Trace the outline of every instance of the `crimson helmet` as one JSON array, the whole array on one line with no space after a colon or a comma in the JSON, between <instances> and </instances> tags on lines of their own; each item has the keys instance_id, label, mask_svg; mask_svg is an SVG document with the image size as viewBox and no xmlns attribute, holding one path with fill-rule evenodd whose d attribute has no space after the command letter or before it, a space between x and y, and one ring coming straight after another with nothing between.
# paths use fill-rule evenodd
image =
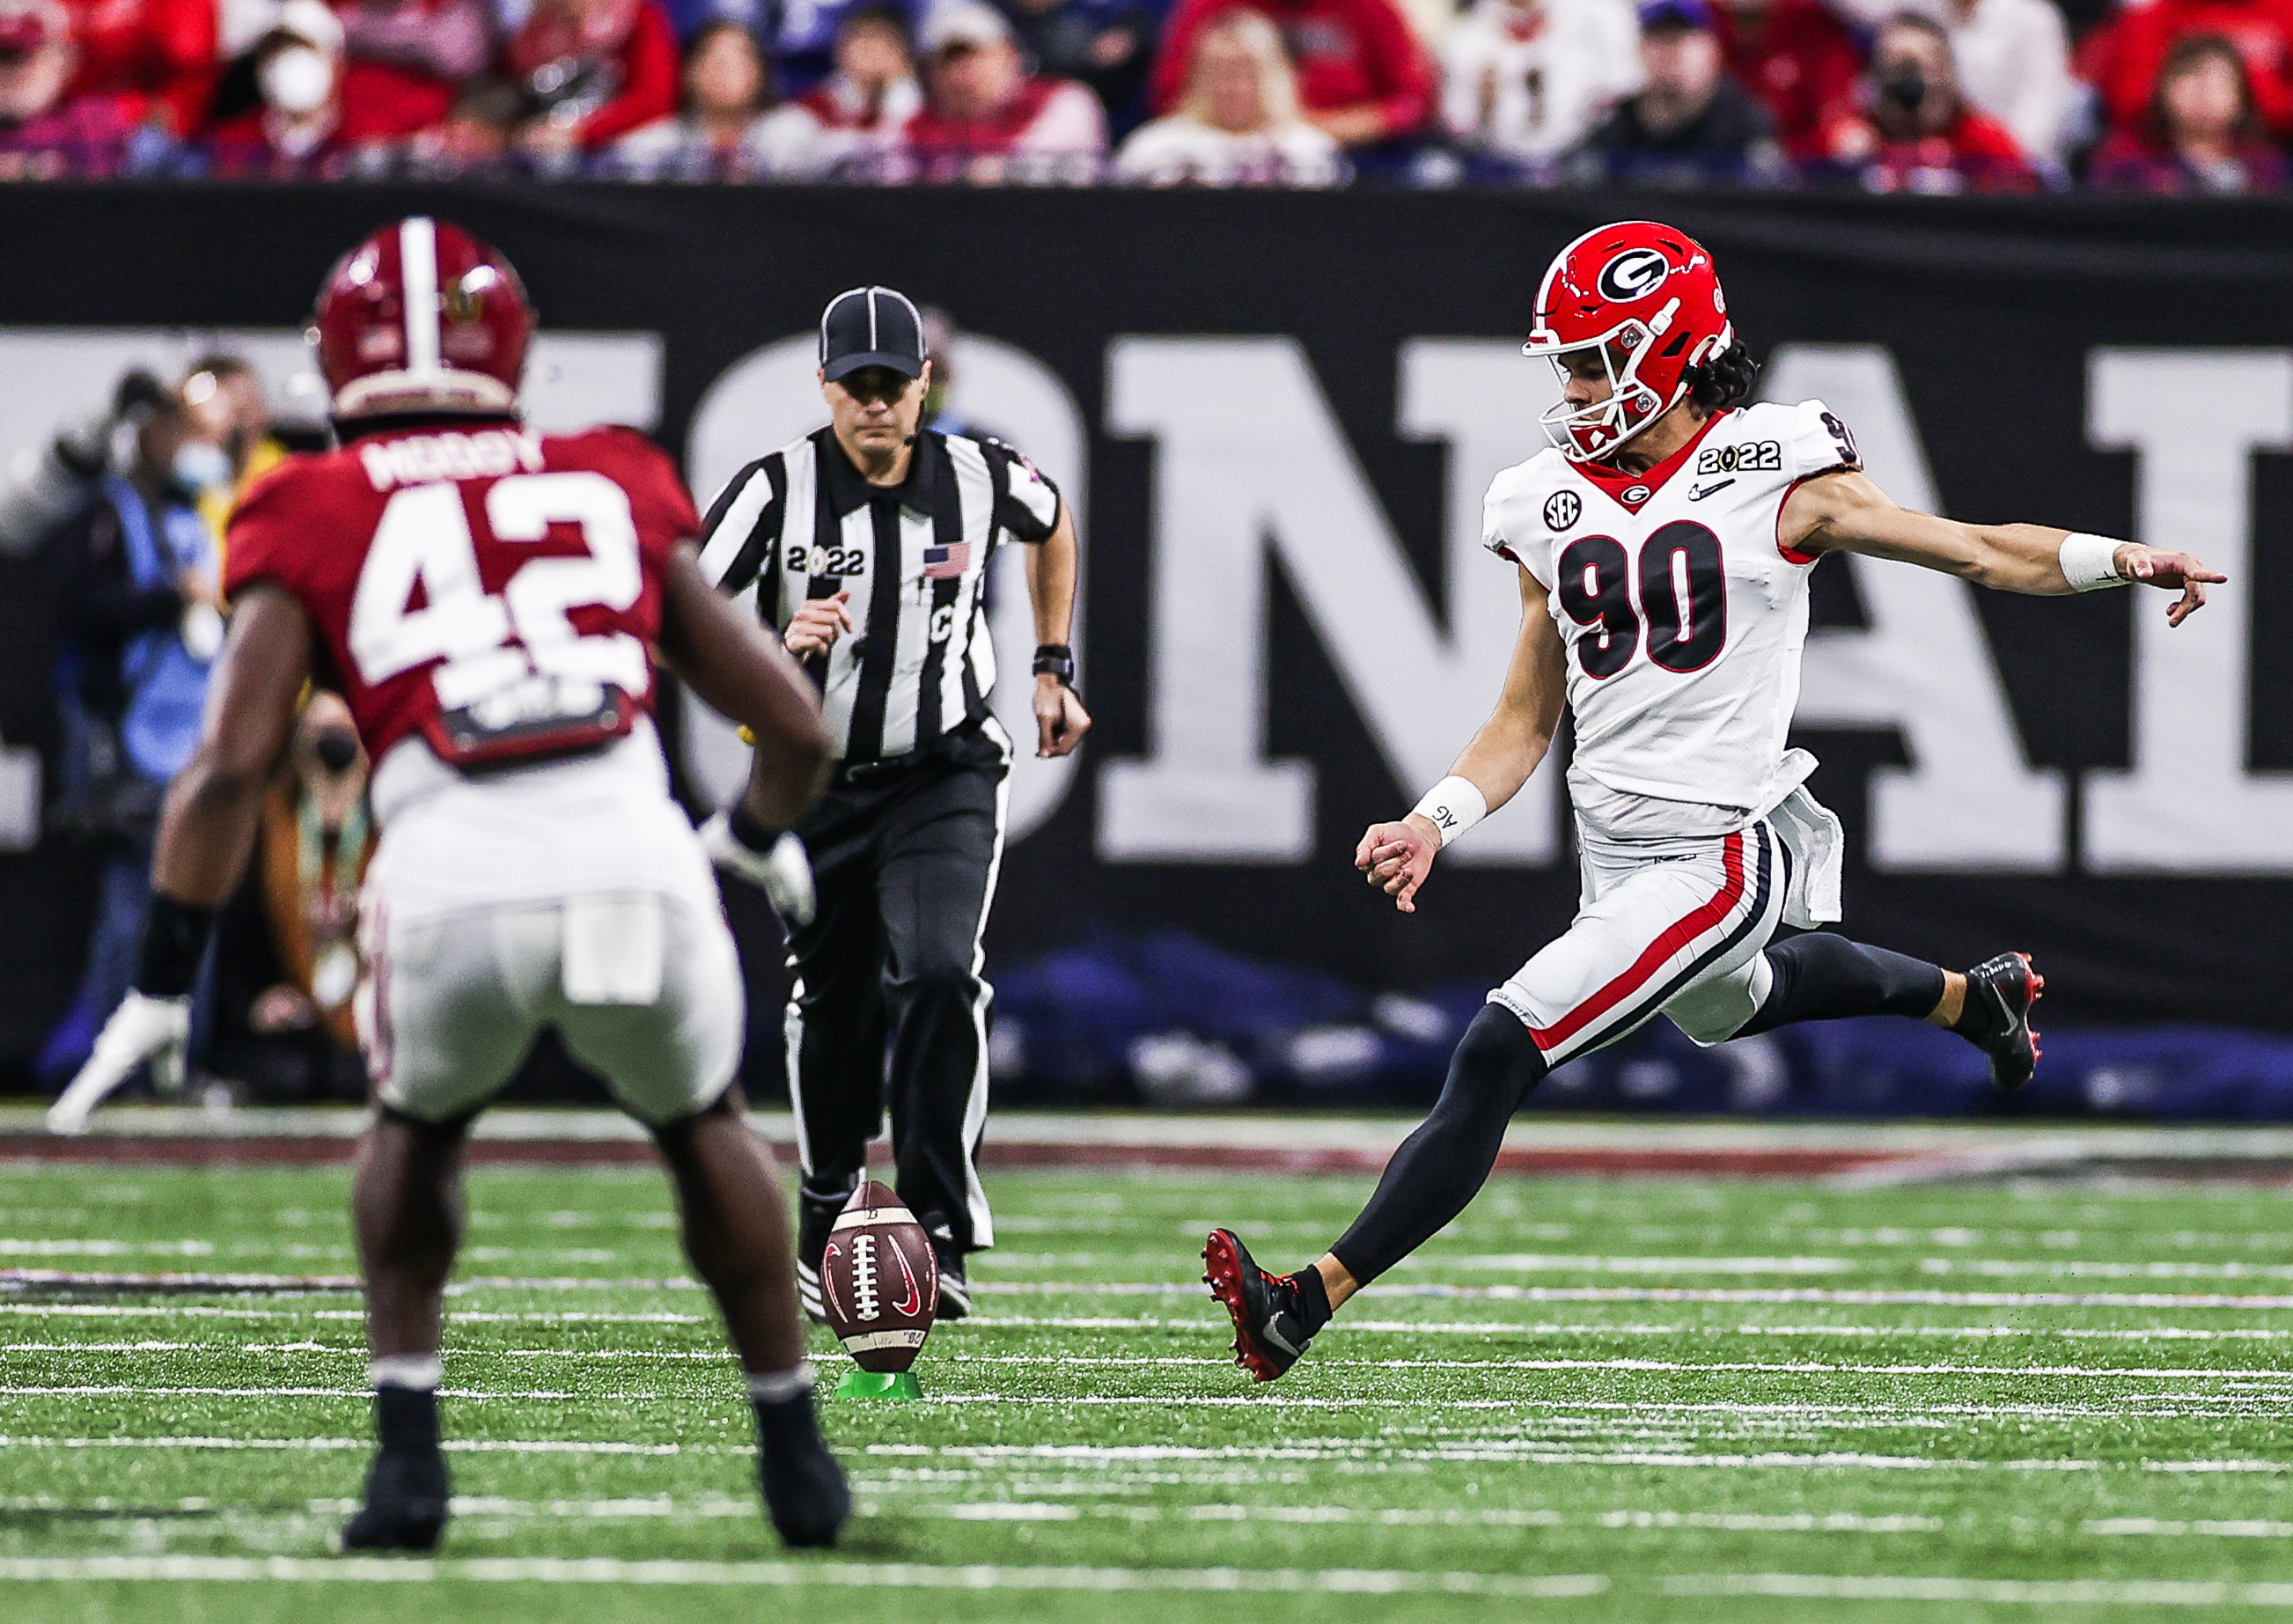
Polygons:
<instances>
[{"instance_id":1,"label":"crimson helmet","mask_svg":"<svg viewBox=\"0 0 2293 1624\"><path fill-rule=\"evenodd\" d=\"M1611 386L1608 399L1581 408L1560 402L1539 418L1554 444L1573 462L1606 459L1685 398L1698 378L1697 369L1731 346L1735 338L1711 256L1695 240L1673 228L1652 222L1623 222L1599 228L1575 240L1552 261L1539 288L1534 323L1523 353L1550 358L1567 381L1563 359L1573 351L1598 350Z\"/></svg>"},{"instance_id":2,"label":"crimson helmet","mask_svg":"<svg viewBox=\"0 0 2293 1624\"><path fill-rule=\"evenodd\" d=\"M310 333L338 418L407 412L505 413L514 411L535 315L516 272L499 253L454 225L417 215L378 231L336 263L320 293Z\"/></svg>"}]
</instances>

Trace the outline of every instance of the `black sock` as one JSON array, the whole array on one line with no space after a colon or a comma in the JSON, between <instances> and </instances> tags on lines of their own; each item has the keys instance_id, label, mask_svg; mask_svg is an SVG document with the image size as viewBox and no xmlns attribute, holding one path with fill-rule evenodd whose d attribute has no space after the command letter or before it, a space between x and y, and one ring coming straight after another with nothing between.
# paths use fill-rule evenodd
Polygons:
<instances>
[{"instance_id":1,"label":"black sock","mask_svg":"<svg viewBox=\"0 0 2293 1624\"><path fill-rule=\"evenodd\" d=\"M1772 988L1758 1013L1734 1035L1746 1036L1793 1023L1871 1014L1897 1014L1923 1019L1932 1011L1943 995L1944 972L1938 966L1829 933L1807 933L1775 944L1765 951L1773 976Z\"/></svg>"},{"instance_id":2,"label":"black sock","mask_svg":"<svg viewBox=\"0 0 2293 1624\"><path fill-rule=\"evenodd\" d=\"M806 1448L822 1443L813 1388L808 1385L784 1397L774 1400L751 1399L760 1441L766 1449Z\"/></svg>"},{"instance_id":3,"label":"black sock","mask_svg":"<svg viewBox=\"0 0 2293 1624\"><path fill-rule=\"evenodd\" d=\"M377 1433L383 1450L397 1453L429 1453L440 1449L440 1430L436 1392L385 1385L375 1392Z\"/></svg>"},{"instance_id":4,"label":"black sock","mask_svg":"<svg viewBox=\"0 0 2293 1624\"><path fill-rule=\"evenodd\" d=\"M1317 1268L1309 1266L1288 1277L1298 1290L1304 1332L1310 1337L1331 1320L1334 1311L1329 1301L1326 1286Z\"/></svg>"},{"instance_id":5,"label":"black sock","mask_svg":"<svg viewBox=\"0 0 2293 1624\"><path fill-rule=\"evenodd\" d=\"M1507 1125L1530 1089L1546 1074L1544 1060L1520 1019L1500 1004L1487 1004L1473 1020L1455 1052L1441 1094L1423 1124L1396 1150L1367 1206L1331 1251L1359 1285L1366 1285L1430 1238L1465 1208L1493 1169Z\"/></svg>"}]
</instances>

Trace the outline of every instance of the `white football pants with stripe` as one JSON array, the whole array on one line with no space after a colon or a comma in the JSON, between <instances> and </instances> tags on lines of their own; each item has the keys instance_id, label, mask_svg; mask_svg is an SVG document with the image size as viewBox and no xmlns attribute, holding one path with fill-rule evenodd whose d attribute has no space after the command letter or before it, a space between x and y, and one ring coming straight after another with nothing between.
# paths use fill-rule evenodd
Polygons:
<instances>
[{"instance_id":1,"label":"white football pants with stripe","mask_svg":"<svg viewBox=\"0 0 2293 1624\"><path fill-rule=\"evenodd\" d=\"M1488 997L1524 1021L1550 1068L1617 1041L1661 1011L1699 1044L1722 1043L1751 1019L1767 995L1772 977L1763 954L1781 919L1788 884L1788 859L1782 841L1765 819L1729 835L1632 846L1581 840L1583 885L1581 906L1568 931L1541 950Z\"/></svg>"}]
</instances>

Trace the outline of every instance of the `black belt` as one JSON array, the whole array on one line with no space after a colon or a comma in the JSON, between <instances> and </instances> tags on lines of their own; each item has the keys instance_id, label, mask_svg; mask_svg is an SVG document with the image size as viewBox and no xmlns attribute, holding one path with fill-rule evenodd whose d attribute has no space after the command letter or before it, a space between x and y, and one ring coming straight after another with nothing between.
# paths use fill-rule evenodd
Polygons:
<instances>
[{"instance_id":1,"label":"black belt","mask_svg":"<svg viewBox=\"0 0 2293 1624\"><path fill-rule=\"evenodd\" d=\"M929 752L912 751L900 756L839 766L833 774L833 782L839 786L861 787L888 782L903 775L930 759Z\"/></svg>"}]
</instances>

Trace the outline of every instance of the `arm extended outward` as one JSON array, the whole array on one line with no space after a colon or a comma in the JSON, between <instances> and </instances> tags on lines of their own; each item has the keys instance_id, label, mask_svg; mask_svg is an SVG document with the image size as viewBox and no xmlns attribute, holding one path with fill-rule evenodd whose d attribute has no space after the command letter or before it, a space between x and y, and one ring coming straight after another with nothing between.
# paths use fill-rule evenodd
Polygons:
<instances>
[{"instance_id":1,"label":"arm extended outward","mask_svg":"<svg viewBox=\"0 0 2293 1624\"><path fill-rule=\"evenodd\" d=\"M2167 612L2169 623L2177 626L2206 602L2205 585L2227 580L2187 554L2088 537L2036 524L1973 525L1900 508L1862 473L1842 470L1808 480L1792 491L1778 519L1779 544L1801 556L1841 551L1917 564L1996 589L2033 595L2064 595L2098 586L2138 582L2180 592ZM2066 572L2065 540L2085 543L2116 577L2081 583Z\"/></svg>"},{"instance_id":2,"label":"arm extended outward","mask_svg":"<svg viewBox=\"0 0 2293 1624\"><path fill-rule=\"evenodd\" d=\"M1451 776L1465 780L1481 798L1487 812L1497 809L1515 795L1547 754L1567 700L1564 646L1546 604L1546 590L1525 568L1519 572L1522 606L1521 629L1497 706L1454 763ZM1446 840L1463 831L1454 824L1447 830L1422 809L1399 821L1372 824L1357 849L1356 867L1365 871L1369 882L1393 897L1399 912L1414 912L1414 897Z\"/></svg>"}]
</instances>

